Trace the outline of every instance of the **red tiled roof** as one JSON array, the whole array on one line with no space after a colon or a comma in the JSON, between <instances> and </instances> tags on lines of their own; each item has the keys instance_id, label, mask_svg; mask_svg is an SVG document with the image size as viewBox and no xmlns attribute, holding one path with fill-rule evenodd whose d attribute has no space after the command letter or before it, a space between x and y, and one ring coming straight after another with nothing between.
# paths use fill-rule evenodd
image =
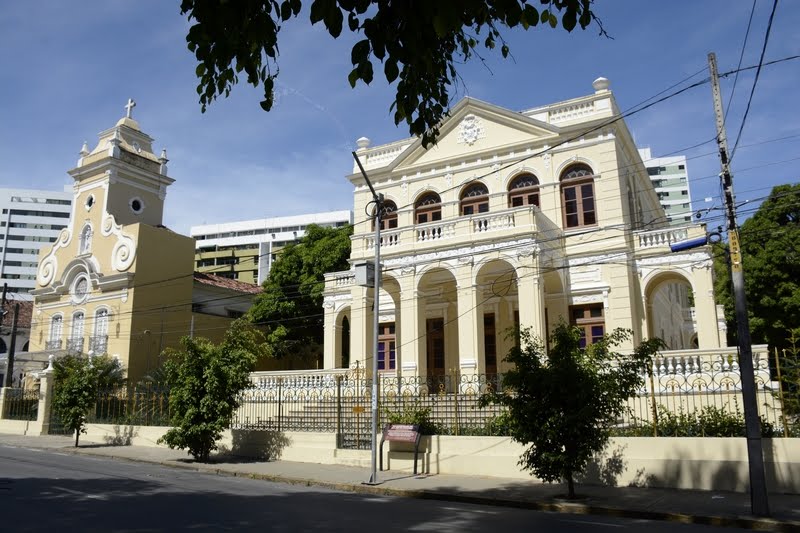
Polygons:
<instances>
[{"instance_id":1,"label":"red tiled roof","mask_svg":"<svg viewBox=\"0 0 800 533\"><path fill-rule=\"evenodd\" d=\"M215 275L198 272L194 272L194 281L202 284L231 290L248 294L257 294L261 292L261 287L257 285L246 283L231 279Z\"/></svg>"},{"instance_id":2,"label":"red tiled roof","mask_svg":"<svg viewBox=\"0 0 800 533\"><path fill-rule=\"evenodd\" d=\"M2 326L10 328L13 323L13 319L14 307L16 303L20 303L18 319L18 328L23 328L28 329L31 325L33 306L33 302L28 300L14 300L8 297L3 310L7 312L2 322Z\"/></svg>"}]
</instances>

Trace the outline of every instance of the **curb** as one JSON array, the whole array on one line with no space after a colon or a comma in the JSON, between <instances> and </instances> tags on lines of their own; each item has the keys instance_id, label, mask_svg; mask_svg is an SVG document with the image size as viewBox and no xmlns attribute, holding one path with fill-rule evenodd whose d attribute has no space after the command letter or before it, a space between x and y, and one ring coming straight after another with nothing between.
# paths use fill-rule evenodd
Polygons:
<instances>
[{"instance_id":1,"label":"curb","mask_svg":"<svg viewBox=\"0 0 800 533\"><path fill-rule=\"evenodd\" d=\"M402 489L340 482L330 482L305 478L298 478L277 474L263 474L230 470L209 465L179 463L172 461L155 460L94 452L90 449L57 448L26 445L25 447L55 451L72 455L82 455L136 463L144 463L222 476L237 477L302 486L312 486L352 493L390 496L523 509L556 513L607 516L623 518L653 520L689 524L731 527L760 531L770 531L782 533L800 533L800 521L783 521L767 518L703 515L693 515L678 513L630 509L566 502L531 501L504 499L460 493L425 490Z\"/></svg>"}]
</instances>

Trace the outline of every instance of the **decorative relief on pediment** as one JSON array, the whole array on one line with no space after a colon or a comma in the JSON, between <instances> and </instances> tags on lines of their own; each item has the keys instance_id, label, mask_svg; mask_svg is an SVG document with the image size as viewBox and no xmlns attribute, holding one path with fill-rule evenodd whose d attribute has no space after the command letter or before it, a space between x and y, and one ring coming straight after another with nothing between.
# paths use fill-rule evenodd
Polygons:
<instances>
[{"instance_id":1,"label":"decorative relief on pediment","mask_svg":"<svg viewBox=\"0 0 800 533\"><path fill-rule=\"evenodd\" d=\"M107 213L101 226L101 233L104 237L117 236L117 242L112 249L111 258L111 264L113 268L119 272L127 271L133 263L136 253L136 247L134 238L122 231L122 226L116 223L113 215Z\"/></svg>"},{"instance_id":2,"label":"decorative relief on pediment","mask_svg":"<svg viewBox=\"0 0 800 533\"><path fill-rule=\"evenodd\" d=\"M446 174L445 175L445 179L447 187L450 188L452 185L453 177L453 173L449 172Z\"/></svg>"},{"instance_id":3,"label":"decorative relief on pediment","mask_svg":"<svg viewBox=\"0 0 800 533\"><path fill-rule=\"evenodd\" d=\"M548 170L550 169L551 161L552 157L550 153L548 152L543 155L542 158L544 164L544 168ZM549 147L545 147L546 150Z\"/></svg>"},{"instance_id":4,"label":"decorative relief on pediment","mask_svg":"<svg viewBox=\"0 0 800 533\"><path fill-rule=\"evenodd\" d=\"M37 271L37 282L42 286L47 286L55 279L58 269L58 262L56 256L56 251L69 245L72 237L72 233L68 227L61 230L56 241L47 256L40 261Z\"/></svg>"},{"instance_id":5,"label":"decorative relief on pediment","mask_svg":"<svg viewBox=\"0 0 800 533\"><path fill-rule=\"evenodd\" d=\"M45 286L49 285L53 280L57 271L58 265L55 255L51 254L42 260L39 265L37 276L37 281L40 285Z\"/></svg>"},{"instance_id":6,"label":"decorative relief on pediment","mask_svg":"<svg viewBox=\"0 0 800 533\"><path fill-rule=\"evenodd\" d=\"M458 142L461 144L465 144L472 146L476 141L485 137L485 133L483 123L478 117L473 114L469 114L464 117L459 126Z\"/></svg>"}]
</instances>

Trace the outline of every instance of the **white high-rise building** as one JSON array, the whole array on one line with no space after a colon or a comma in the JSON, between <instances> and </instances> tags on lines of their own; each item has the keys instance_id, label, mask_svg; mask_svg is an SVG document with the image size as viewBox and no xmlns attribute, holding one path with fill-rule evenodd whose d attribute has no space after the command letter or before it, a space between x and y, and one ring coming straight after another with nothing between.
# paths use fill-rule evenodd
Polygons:
<instances>
[{"instance_id":1,"label":"white high-rise building","mask_svg":"<svg viewBox=\"0 0 800 533\"><path fill-rule=\"evenodd\" d=\"M348 210L334 211L225 223L196 226L191 227L190 234L196 241L195 270L205 273L210 273L248 283L261 284L266 279L272 263L282 247L301 238L310 223L325 227L341 227L353 224L353 212Z\"/></svg>"},{"instance_id":2,"label":"white high-rise building","mask_svg":"<svg viewBox=\"0 0 800 533\"><path fill-rule=\"evenodd\" d=\"M668 222L672 225L682 225L691 222L693 213L686 161L686 157L682 155L652 158L650 147L637 149L647 170L661 204L665 210Z\"/></svg>"},{"instance_id":3,"label":"white high-rise building","mask_svg":"<svg viewBox=\"0 0 800 533\"><path fill-rule=\"evenodd\" d=\"M34 288L38 261L39 249L55 242L60 231L67 226L71 214L72 190L68 185L64 191L18 189L0 188L0 291L4 282L8 285L7 292L15 294L16 299L32 299L28 292Z\"/></svg>"}]
</instances>

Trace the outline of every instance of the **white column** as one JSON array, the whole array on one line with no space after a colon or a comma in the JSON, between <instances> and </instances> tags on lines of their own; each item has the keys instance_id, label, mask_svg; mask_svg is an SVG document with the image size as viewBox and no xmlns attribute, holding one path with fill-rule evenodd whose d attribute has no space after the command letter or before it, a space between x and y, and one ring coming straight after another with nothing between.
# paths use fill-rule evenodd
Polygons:
<instances>
[{"instance_id":1,"label":"white column","mask_svg":"<svg viewBox=\"0 0 800 533\"><path fill-rule=\"evenodd\" d=\"M697 268L692 271L692 285L694 296L699 349L706 349L717 348L727 343L727 339L720 339L720 334L714 297L712 273L710 268Z\"/></svg>"},{"instance_id":2,"label":"white column","mask_svg":"<svg viewBox=\"0 0 800 533\"><path fill-rule=\"evenodd\" d=\"M538 271L538 260L534 257L520 258L520 265L517 269L518 281L518 298L520 329L530 328L533 335L543 340L546 338L544 314L544 302L541 278Z\"/></svg>"},{"instance_id":3,"label":"white column","mask_svg":"<svg viewBox=\"0 0 800 533\"><path fill-rule=\"evenodd\" d=\"M368 296L368 289L358 286L353 288L352 294L353 296L351 312L351 367L357 360L360 368L370 370L372 365L372 352L374 351L373 340L373 309L372 311L373 300L371 296Z\"/></svg>"},{"instance_id":4,"label":"white column","mask_svg":"<svg viewBox=\"0 0 800 533\"><path fill-rule=\"evenodd\" d=\"M400 367L400 374L405 377L412 377L424 375L427 369L425 357L425 350L420 348L424 345L424 312L420 312L420 301L417 294L415 273L412 269L400 277L400 295L399 316L396 341L398 359Z\"/></svg>"},{"instance_id":5,"label":"white column","mask_svg":"<svg viewBox=\"0 0 800 533\"><path fill-rule=\"evenodd\" d=\"M457 295L459 366L459 372L464 376L471 376L477 374L485 373L485 364L483 340L483 309L478 288L474 285L472 263L459 266L457 273Z\"/></svg>"},{"instance_id":6,"label":"white column","mask_svg":"<svg viewBox=\"0 0 800 533\"><path fill-rule=\"evenodd\" d=\"M336 367L336 363L340 349L340 343L337 343L336 311L334 302L326 302L323 304L324 312L324 369L332 369Z\"/></svg>"}]
</instances>

